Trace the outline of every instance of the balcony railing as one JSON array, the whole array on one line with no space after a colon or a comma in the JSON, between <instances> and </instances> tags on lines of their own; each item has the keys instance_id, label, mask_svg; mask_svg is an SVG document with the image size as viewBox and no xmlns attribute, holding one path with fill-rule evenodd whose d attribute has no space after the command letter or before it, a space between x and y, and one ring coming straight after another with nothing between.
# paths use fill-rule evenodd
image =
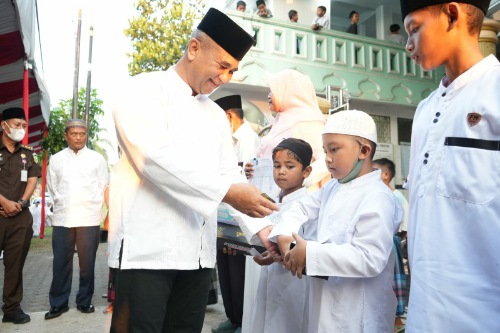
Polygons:
<instances>
[{"instance_id":1,"label":"balcony railing","mask_svg":"<svg viewBox=\"0 0 500 333\"><path fill-rule=\"evenodd\" d=\"M327 85L347 89L352 98L407 105L416 105L432 91L436 88L444 72L441 68L433 71L422 71L411 59L403 46L383 40L326 29L320 32L311 31L310 26L274 19L267 19L244 13L228 11L228 15L245 29L256 35L257 43L244 58L240 65L240 69L233 78L233 82L255 86L266 86L265 77L267 73L272 73L288 68L293 68L305 73L311 78L318 93L325 95Z\"/></svg>"}]
</instances>

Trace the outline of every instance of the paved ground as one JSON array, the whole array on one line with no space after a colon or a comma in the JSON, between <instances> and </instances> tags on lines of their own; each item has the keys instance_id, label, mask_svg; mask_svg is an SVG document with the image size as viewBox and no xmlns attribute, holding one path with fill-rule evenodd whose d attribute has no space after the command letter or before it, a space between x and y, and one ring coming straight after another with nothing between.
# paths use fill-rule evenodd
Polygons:
<instances>
[{"instance_id":1,"label":"paved ground","mask_svg":"<svg viewBox=\"0 0 500 333\"><path fill-rule=\"evenodd\" d=\"M76 310L75 300L78 284L78 259L75 254L72 290L70 298L70 311L57 318L50 320L45 320L44 315L49 308L48 294L52 277L52 252L29 252L24 270L24 298L22 304L23 310L31 315L31 322L23 325L16 325L9 323L0 323L0 333L14 332L39 333L53 333L57 332L72 333L108 333L112 314L104 314L103 310L107 307L108 301L100 296L107 292L108 270L106 256L107 244L99 244L98 257L96 264L95 281L95 291L93 303L96 307L96 312L91 314L83 314ZM208 306L202 333L210 333L212 328L225 319L221 296L219 291L219 300L217 304ZM0 286L3 286L4 271L2 266L0 270Z\"/></svg>"}]
</instances>

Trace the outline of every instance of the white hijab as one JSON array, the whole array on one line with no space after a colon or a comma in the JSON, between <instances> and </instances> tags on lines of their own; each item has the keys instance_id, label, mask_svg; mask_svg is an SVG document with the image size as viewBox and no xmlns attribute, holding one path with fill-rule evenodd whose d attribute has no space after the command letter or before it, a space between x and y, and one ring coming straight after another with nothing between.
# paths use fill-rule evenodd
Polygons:
<instances>
[{"instance_id":1,"label":"white hijab","mask_svg":"<svg viewBox=\"0 0 500 333\"><path fill-rule=\"evenodd\" d=\"M315 90L312 81L305 75L293 69L287 69L277 73L271 74L268 78L268 83L271 91L274 96L277 114L270 132L261 140L261 144L257 153L257 157L270 157L265 152L271 151L279 143L284 139L283 133L290 130L295 124L302 122L319 122L323 126L325 122L325 118L319 108ZM321 132L316 134L321 137ZM300 138L306 141L309 141L305 138Z\"/></svg>"}]
</instances>

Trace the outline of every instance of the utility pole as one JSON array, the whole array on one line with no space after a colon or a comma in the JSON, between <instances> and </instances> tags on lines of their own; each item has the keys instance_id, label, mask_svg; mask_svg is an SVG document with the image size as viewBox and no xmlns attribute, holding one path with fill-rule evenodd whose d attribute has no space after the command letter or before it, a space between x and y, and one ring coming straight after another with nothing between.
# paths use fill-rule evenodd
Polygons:
<instances>
[{"instance_id":1,"label":"utility pole","mask_svg":"<svg viewBox=\"0 0 500 333\"><path fill-rule=\"evenodd\" d=\"M89 110L90 106L91 88L91 71L92 55L93 33L93 27L91 24L90 29L89 49L88 68L87 73L86 94L85 115L85 121L88 131L90 130L89 121ZM89 143L89 137L87 134L87 147Z\"/></svg>"},{"instance_id":2,"label":"utility pole","mask_svg":"<svg viewBox=\"0 0 500 333\"><path fill-rule=\"evenodd\" d=\"M81 7L78 11L78 24L76 40L75 51L75 61L74 74L73 97L73 109L72 118L77 118L78 100L78 82L79 72L80 50L81 27L82 21L82 11Z\"/></svg>"}]
</instances>

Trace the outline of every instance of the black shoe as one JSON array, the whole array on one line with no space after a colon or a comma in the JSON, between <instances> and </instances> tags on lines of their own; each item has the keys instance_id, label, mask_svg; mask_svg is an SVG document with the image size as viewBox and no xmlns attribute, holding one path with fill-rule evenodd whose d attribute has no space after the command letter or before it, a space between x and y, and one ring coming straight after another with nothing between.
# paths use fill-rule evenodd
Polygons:
<instances>
[{"instance_id":1,"label":"black shoe","mask_svg":"<svg viewBox=\"0 0 500 333\"><path fill-rule=\"evenodd\" d=\"M49 313L48 311L45 315L45 319L52 319L58 317L69 310L69 306L57 307L54 306L50 308Z\"/></svg>"},{"instance_id":2,"label":"black shoe","mask_svg":"<svg viewBox=\"0 0 500 333\"><path fill-rule=\"evenodd\" d=\"M81 311L83 313L93 313L95 310L94 306L91 304L89 305L79 305L77 306L77 310Z\"/></svg>"},{"instance_id":3,"label":"black shoe","mask_svg":"<svg viewBox=\"0 0 500 333\"><path fill-rule=\"evenodd\" d=\"M23 310L17 310L19 311L14 314L4 314L2 321L3 322L11 322L15 324L23 324L29 322L30 322L30 316L22 311Z\"/></svg>"}]
</instances>

